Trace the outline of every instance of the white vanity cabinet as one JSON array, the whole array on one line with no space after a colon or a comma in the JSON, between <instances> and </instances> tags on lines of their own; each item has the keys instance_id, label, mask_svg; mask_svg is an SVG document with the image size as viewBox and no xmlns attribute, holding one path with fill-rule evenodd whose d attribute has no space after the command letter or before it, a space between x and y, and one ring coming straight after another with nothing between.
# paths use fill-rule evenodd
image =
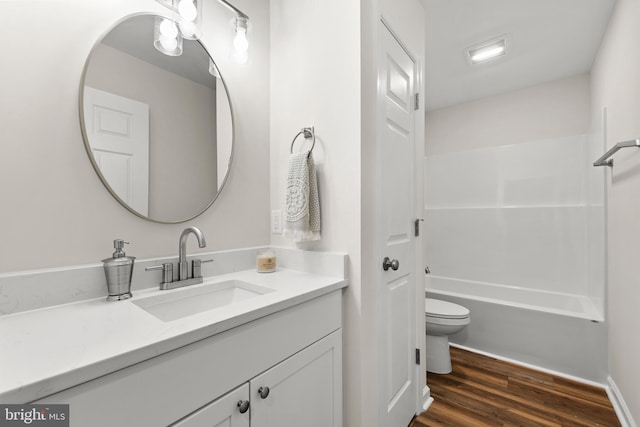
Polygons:
<instances>
[{"instance_id":1,"label":"white vanity cabinet","mask_svg":"<svg viewBox=\"0 0 640 427\"><path fill-rule=\"evenodd\" d=\"M337 331L253 379L250 383L251 397L251 427L337 427L342 425L341 360L341 331Z\"/></svg>"},{"instance_id":2,"label":"white vanity cabinet","mask_svg":"<svg viewBox=\"0 0 640 427\"><path fill-rule=\"evenodd\" d=\"M299 426L342 427L342 377L341 290L336 290L182 347L137 364L43 398L33 403L64 403L70 405L70 427L93 427L110 426L153 427L173 425L183 427L208 426L295 427ZM241 415L237 402L245 400L250 402L248 411ZM269 387L269 392L263 399L258 392L261 387Z\"/></svg>"},{"instance_id":3,"label":"white vanity cabinet","mask_svg":"<svg viewBox=\"0 0 640 427\"><path fill-rule=\"evenodd\" d=\"M342 423L341 400L341 331L337 331L282 362L238 388L172 425L172 427L275 427L339 427Z\"/></svg>"},{"instance_id":4,"label":"white vanity cabinet","mask_svg":"<svg viewBox=\"0 0 640 427\"><path fill-rule=\"evenodd\" d=\"M192 414L172 425L172 427L250 427L249 398L249 385L245 384L237 389L232 391Z\"/></svg>"}]
</instances>

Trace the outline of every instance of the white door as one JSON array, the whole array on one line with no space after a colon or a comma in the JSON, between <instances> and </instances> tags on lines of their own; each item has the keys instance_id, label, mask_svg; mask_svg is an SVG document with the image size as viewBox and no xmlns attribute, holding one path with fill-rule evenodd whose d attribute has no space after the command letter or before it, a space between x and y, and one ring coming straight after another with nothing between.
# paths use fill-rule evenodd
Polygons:
<instances>
[{"instance_id":1,"label":"white door","mask_svg":"<svg viewBox=\"0 0 640 427\"><path fill-rule=\"evenodd\" d=\"M100 90L85 86L84 91L84 118L87 135L95 161L101 173L117 196L134 210L144 216L148 216L149 172L149 105Z\"/></svg>"},{"instance_id":2,"label":"white door","mask_svg":"<svg viewBox=\"0 0 640 427\"><path fill-rule=\"evenodd\" d=\"M388 29L381 22L381 49L379 69L379 98L382 118L380 122L378 147L380 182L378 199L380 206L380 229L379 244L381 284L380 295L380 369L381 427L406 427L416 412L417 381L416 376L416 285L415 262L416 240L412 223L416 216L414 177L415 111L415 63Z\"/></svg>"},{"instance_id":3,"label":"white door","mask_svg":"<svg viewBox=\"0 0 640 427\"><path fill-rule=\"evenodd\" d=\"M250 382L251 402L251 427L342 427L342 371L341 352L342 338L341 330L338 330L260 375Z\"/></svg>"},{"instance_id":4,"label":"white door","mask_svg":"<svg viewBox=\"0 0 640 427\"><path fill-rule=\"evenodd\" d=\"M250 423L249 384L244 385L230 392L171 426L172 427L249 427Z\"/></svg>"}]
</instances>

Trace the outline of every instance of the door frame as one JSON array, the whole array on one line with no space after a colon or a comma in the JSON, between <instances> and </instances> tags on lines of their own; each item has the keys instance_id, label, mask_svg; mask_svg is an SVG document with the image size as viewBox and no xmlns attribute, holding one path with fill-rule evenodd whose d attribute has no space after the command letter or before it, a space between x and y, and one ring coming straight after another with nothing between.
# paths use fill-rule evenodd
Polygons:
<instances>
[{"instance_id":1,"label":"door frame","mask_svg":"<svg viewBox=\"0 0 640 427\"><path fill-rule=\"evenodd\" d=\"M414 190L413 219L422 219L424 206L424 75L423 54L415 54L393 28L390 22L380 15L375 29L378 42L376 47L378 84L380 86L381 58L384 46L380 41L383 39L383 31L388 31L414 63L414 92L419 94L418 109L414 111ZM426 336L424 312L425 285L423 251L423 227L420 223L420 237L414 237L412 244L415 257L414 272L416 327L415 343L420 352L420 363L415 365L415 413L419 414L427 409L432 401L429 388L426 383L426 369L425 358ZM373 197L374 202L375 232L373 239L373 278L375 278L376 310L375 326L378 355L382 350L384 329L381 324L382 301L380 289L383 283L381 261L384 256L381 250L381 226L380 209L383 201L380 193L376 192ZM381 144L384 133L384 98L382 94L382 88L378 85L376 98L375 162L377 171L382 165ZM377 401L379 409L378 424L381 425L385 411L381 404L384 400L382 386L382 377L385 373L384 367L377 359ZM381 179L379 174L375 174L375 189L381 188Z\"/></svg>"}]
</instances>

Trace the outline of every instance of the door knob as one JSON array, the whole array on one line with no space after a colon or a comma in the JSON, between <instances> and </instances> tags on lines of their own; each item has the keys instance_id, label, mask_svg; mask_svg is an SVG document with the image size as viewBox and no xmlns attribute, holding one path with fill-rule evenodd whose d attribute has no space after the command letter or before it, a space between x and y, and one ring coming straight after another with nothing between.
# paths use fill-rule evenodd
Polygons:
<instances>
[{"instance_id":1,"label":"door knob","mask_svg":"<svg viewBox=\"0 0 640 427\"><path fill-rule=\"evenodd\" d=\"M389 257L385 257L383 261L383 270L386 271L390 268L395 271L398 270L399 266L399 261L396 259L390 260L390 258Z\"/></svg>"},{"instance_id":2,"label":"door knob","mask_svg":"<svg viewBox=\"0 0 640 427\"><path fill-rule=\"evenodd\" d=\"M238 409L240 413L246 413L249 408L250 404L251 403L247 400L240 400L237 404Z\"/></svg>"},{"instance_id":3,"label":"door knob","mask_svg":"<svg viewBox=\"0 0 640 427\"><path fill-rule=\"evenodd\" d=\"M269 387L261 387L258 389L258 393L262 399L266 399L268 396L270 392L270 391Z\"/></svg>"}]
</instances>

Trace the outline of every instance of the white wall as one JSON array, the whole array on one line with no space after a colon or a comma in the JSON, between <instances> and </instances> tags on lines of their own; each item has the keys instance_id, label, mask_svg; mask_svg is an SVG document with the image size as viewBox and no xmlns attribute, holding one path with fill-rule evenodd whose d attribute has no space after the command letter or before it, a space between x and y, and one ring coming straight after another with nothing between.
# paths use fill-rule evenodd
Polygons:
<instances>
[{"instance_id":1,"label":"white wall","mask_svg":"<svg viewBox=\"0 0 640 427\"><path fill-rule=\"evenodd\" d=\"M637 257L640 252L640 199L637 192L640 187L640 152L635 149L625 149L614 156L615 166L607 172L608 213L608 296L609 334L609 367L611 376L621 393L636 423L640 422L640 370L637 365L640 358L640 341L638 337L640 322L638 311L640 304L640 264ZM639 48L640 28L637 24L637 19L640 14L640 2L636 0L619 0L592 70L592 115L594 124L598 122L603 107L607 107L607 149L619 141L640 138L640 52Z\"/></svg>"},{"instance_id":2,"label":"white wall","mask_svg":"<svg viewBox=\"0 0 640 427\"><path fill-rule=\"evenodd\" d=\"M80 131L78 107L79 82L84 63L94 43L108 28L125 15L145 10L164 10L157 2L146 0L55 0L46 1L0 1L0 15L6 19L0 30L0 38L5 41L0 79L3 83L0 101L1 132L0 159L0 235L3 243L0 247L0 272L6 272L98 262L112 253L112 239L123 238L131 242L127 254L143 258L177 254L179 232L187 225L195 225L201 228L208 240L207 251L268 244L269 177L268 148L269 121L268 63L269 3L257 0L238 0L233 2L251 17L251 63L245 67L236 66L230 59L233 31L231 25L232 13L214 1L204 6L203 41L209 46L228 86L234 111L236 146L233 168L227 185L216 203L203 215L187 224L169 225L157 224L137 218L120 205L104 188L87 158ZM200 252L192 241L188 252Z\"/></svg>"},{"instance_id":3,"label":"white wall","mask_svg":"<svg viewBox=\"0 0 640 427\"><path fill-rule=\"evenodd\" d=\"M315 125L317 138L314 156L318 170L322 220L322 239L317 242L301 244L301 248L315 250L343 250L349 252L350 266L349 286L345 291L343 310L344 322L344 426L376 425L378 416L377 393L377 345L375 324L377 305L374 276L379 263L372 258L373 234L376 224L371 202L375 170L374 143L376 124L377 64L376 54L378 22L383 13L418 58L422 58L424 49L423 12L419 2L415 0L373 2L334 0L320 2L311 0L271 0L271 209L283 209L287 161L291 140L302 127ZM272 244L291 246L295 245L278 235L272 235ZM304 145L299 138L296 148Z\"/></svg>"},{"instance_id":4,"label":"white wall","mask_svg":"<svg viewBox=\"0 0 640 427\"><path fill-rule=\"evenodd\" d=\"M360 393L363 374L359 368L366 355L361 335L360 227L361 208L360 159L360 50L359 1L330 0L326 1L304 0L271 0L271 122L271 210L283 209L288 156L292 140L302 127L315 126L316 144L313 153L317 168L321 208L322 236L320 241L297 245L304 249L346 251L349 255L349 287L345 290L343 307L344 325L344 408L345 426L359 426L361 400ZM280 235L272 235L273 245L296 246L292 242ZM305 147L304 137L296 141L295 150Z\"/></svg>"},{"instance_id":5,"label":"white wall","mask_svg":"<svg viewBox=\"0 0 640 427\"><path fill-rule=\"evenodd\" d=\"M585 134L589 131L590 117L589 75L581 75L555 81L437 110L429 111L426 118L426 154L430 155L472 149Z\"/></svg>"}]
</instances>

